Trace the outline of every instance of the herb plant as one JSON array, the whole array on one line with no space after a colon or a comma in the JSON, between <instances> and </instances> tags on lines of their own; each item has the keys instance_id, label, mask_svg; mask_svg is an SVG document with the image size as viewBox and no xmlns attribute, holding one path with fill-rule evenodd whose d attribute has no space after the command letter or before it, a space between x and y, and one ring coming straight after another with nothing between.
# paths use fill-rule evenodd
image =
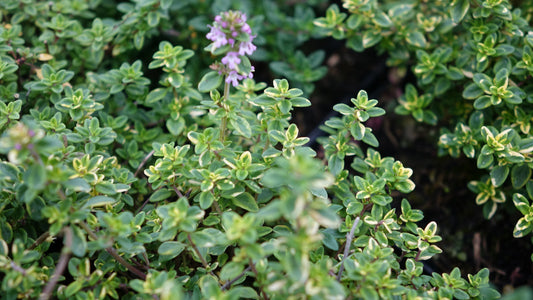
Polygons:
<instances>
[{"instance_id":1,"label":"herb plant","mask_svg":"<svg viewBox=\"0 0 533 300\"><path fill-rule=\"evenodd\" d=\"M312 105L300 88L291 87L287 79L276 79L269 85L254 80L251 59L260 37L244 12L233 10L221 11L206 28L206 50L187 48L167 40L159 41L147 59L133 55L163 30L175 11L190 3L160 0L125 2L113 9L101 1L65 1L43 2L28 0L0 2L1 23L0 30L0 115L0 271L4 298L77 299L183 299L382 298L499 298L499 293L490 286L488 268L463 278L458 267L446 274L424 273L424 262L442 251L436 244L441 240L434 221L421 223L424 215L403 197L414 189L411 170L392 157L382 157L376 148L379 142L365 122L386 112L362 90L347 104L338 104L333 108L342 115L326 122L328 136L321 139L325 157L320 159L290 119L295 108ZM518 138L509 132L487 127L483 132L495 140L487 154L499 157L500 145ZM527 198L518 194L514 198L517 206L526 216L519 223L525 234L530 223ZM200 67L208 59L212 69ZM157 75L157 82L148 78L148 73Z\"/></svg>"},{"instance_id":2,"label":"herb plant","mask_svg":"<svg viewBox=\"0 0 533 300\"><path fill-rule=\"evenodd\" d=\"M483 207L483 213L486 218L492 218L499 207L514 200L516 208L525 216L517 222L513 235L521 238L533 229L532 224L527 219L528 211L524 207L529 205L525 195L530 195L533 188L531 158L533 138L531 134L532 72L532 57L533 37L531 24L532 14L532 4L526 1L514 1L519 4L514 8L511 1L475 1L465 0L443 1L361 1L345 0L342 5L348 12L341 12L338 6L331 5L325 16L317 19L314 24L323 28L324 33L338 39L345 39L349 47L357 51L371 47L388 54L388 64L398 68L409 69L416 79L407 85L395 110L398 114L411 115L417 121L439 126L441 130L438 146L441 155L464 156L476 160L478 169L486 170L486 175L468 184L469 189L477 194L474 201Z\"/></svg>"}]
</instances>

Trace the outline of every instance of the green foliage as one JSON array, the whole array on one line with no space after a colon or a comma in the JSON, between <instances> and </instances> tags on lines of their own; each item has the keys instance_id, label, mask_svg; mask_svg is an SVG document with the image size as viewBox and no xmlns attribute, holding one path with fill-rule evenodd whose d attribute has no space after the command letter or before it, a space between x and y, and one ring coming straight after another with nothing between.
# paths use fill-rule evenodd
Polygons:
<instances>
[{"instance_id":1,"label":"green foliage","mask_svg":"<svg viewBox=\"0 0 533 300\"><path fill-rule=\"evenodd\" d=\"M416 121L440 126L439 153L458 157L462 153L467 157L477 160L477 167L486 171L488 175L467 185L477 195L476 203L483 206L484 217L491 218L507 199L523 199L514 193L524 194L531 181L531 166L532 134L531 130L532 76L533 39L531 23L532 3L521 1L513 8L510 1L475 1L465 0L443 1L368 1L346 0L342 2L345 12L336 5L329 6L325 16L315 20L315 24L323 29L322 34L346 40L347 46L357 51L375 47L379 53L388 53L387 64L402 69L409 68L415 76L414 82L408 83L394 111L403 115L412 115ZM515 236L522 236L528 223L521 219L519 229L515 230Z\"/></svg>"},{"instance_id":2,"label":"green foliage","mask_svg":"<svg viewBox=\"0 0 533 300\"><path fill-rule=\"evenodd\" d=\"M184 1L150 0L130 2L7 0L0 3L0 116L0 268L3 298L82 299L193 299L368 298L415 297L430 298L496 298L500 295L489 286L487 268L464 280L457 268L449 274L423 274L423 262L443 251L435 244L441 240L434 221L418 225L424 214L396 196L413 192L412 170L390 156L382 158L376 149L378 141L365 122L386 112L362 90L350 105L335 105L342 116L326 122L328 137L323 138L324 160L320 159L291 121L293 109L311 105L305 97L325 69L317 68L324 56L318 52L307 56L293 50L314 32L312 7L297 3L294 8L295 18L286 16L276 1ZM285 79L275 79L271 87L247 77L236 89L221 80L217 73L209 73L206 63L212 59L208 52L195 51L208 42L194 33L207 31L210 15L232 7L248 11L264 52L257 55L298 83L296 88ZM500 185L510 173L516 185L527 185L528 170L506 168L508 163L527 162L522 152L530 146L511 128L503 130L479 125L487 142L487 168L496 163L503 166L489 178ZM526 218L519 222L519 230L527 231L527 201L517 195L515 202ZM392 20L383 13L377 14L377 26L392 27ZM425 108L414 91L405 101L414 103L417 110ZM419 34L408 34L409 43L417 45L424 43ZM288 63L298 64L291 73L280 57L288 53ZM275 32L280 28L290 28L290 32ZM346 166L348 156L354 156L350 166ZM366 155L359 142L367 143ZM264 20L270 21L261 29Z\"/></svg>"},{"instance_id":3,"label":"green foliage","mask_svg":"<svg viewBox=\"0 0 533 300\"><path fill-rule=\"evenodd\" d=\"M249 17L248 21L256 38L254 39L254 43L258 48L251 57L252 60L266 64L276 77L287 78L296 87L302 90L308 96L314 89L314 82L322 78L327 72L326 67L322 66L325 56L325 51L321 49L309 53L302 50L301 46L311 39L319 36L317 28L313 23L317 12L322 12L327 4L327 0L298 1L290 2L275 0L256 1L250 0L217 0L195 1L188 0L179 2L173 1L169 8L172 11L179 12L180 17L175 20L174 27L167 28L167 34L176 38L179 44L187 48L195 50L204 48L208 44L204 37L209 29L206 25L211 23L213 17L223 11L237 9L245 13ZM210 58L197 58L196 64L210 65L212 62ZM190 70L191 76L199 78L203 75ZM162 17L161 22L166 22Z\"/></svg>"}]
</instances>

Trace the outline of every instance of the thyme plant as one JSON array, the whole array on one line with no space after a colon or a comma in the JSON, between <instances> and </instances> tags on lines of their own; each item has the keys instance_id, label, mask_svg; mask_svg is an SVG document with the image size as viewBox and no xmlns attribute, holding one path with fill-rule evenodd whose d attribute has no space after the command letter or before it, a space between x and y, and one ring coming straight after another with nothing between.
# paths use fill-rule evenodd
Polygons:
<instances>
[{"instance_id":1,"label":"thyme plant","mask_svg":"<svg viewBox=\"0 0 533 300\"><path fill-rule=\"evenodd\" d=\"M323 33L338 39L345 39L348 46L358 52L370 47L388 55L387 63L391 66L410 71L416 79L407 85L404 94L398 100L395 112L404 115L411 115L416 121L438 126L441 130L437 144L441 155L464 156L476 160L478 169L486 170L484 177L468 183L469 189L476 194L475 203L482 206L483 214L486 218L492 218L500 207L512 199L516 207L523 215L517 222L513 233L514 237L523 237L533 230L530 209L533 190L531 156L533 141L531 126L533 117L531 113L533 73L532 63L533 35L532 27L533 5L527 1L489 0L411 1L344 0L342 5L348 12L342 12L337 5L331 5L325 16L314 21L316 25L323 28Z\"/></svg>"},{"instance_id":2,"label":"thyme plant","mask_svg":"<svg viewBox=\"0 0 533 300\"><path fill-rule=\"evenodd\" d=\"M146 60L130 58L129 53L140 47L157 31L158 25L179 2L151 0L122 3L117 10L129 11L121 20L93 18L98 11L113 15L100 1L75 1L37 2L26 0L0 2L1 22L0 30L2 71L0 93L0 133L0 268L3 298L112 299L266 299L423 298L494 299L500 294L490 286L487 268L463 278L458 267L446 274L424 273L423 262L441 252L436 222L423 222L423 212L411 206L408 200L394 195L412 192L411 170L392 157L382 157L376 148L379 142L365 123L369 118L383 115L385 111L362 90L351 100L352 105L336 104L335 109L343 115L327 122L329 136L322 139L326 157L320 159L291 121L293 109L311 105L301 89L291 87L287 79L275 79L270 85L252 80L253 67L247 56L253 53L257 37L241 11L223 11L208 28L206 52L193 51L164 39ZM220 54L225 56L212 64L212 70L191 70L204 75L196 82L187 74L196 59L213 59ZM152 82L145 73L159 71L158 82ZM527 211L523 197L515 197L521 209ZM354 157L349 166L346 157Z\"/></svg>"}]
</instances>

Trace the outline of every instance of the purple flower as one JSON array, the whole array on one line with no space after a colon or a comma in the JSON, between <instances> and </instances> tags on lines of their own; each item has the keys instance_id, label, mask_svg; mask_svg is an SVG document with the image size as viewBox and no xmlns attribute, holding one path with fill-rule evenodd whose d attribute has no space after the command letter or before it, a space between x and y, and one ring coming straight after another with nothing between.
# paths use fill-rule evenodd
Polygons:
<instances>
[{"instance_id":1,"label":"purple flower","mask_svg":"<svg viewBox=\"0 0 533 300\"><path fill-rule=\"evenodd\" d=\"M208 25L211 29L209 33L205 36L210 40L213 41L213 50L225 45L229 42L228 41L224 32L222 31L217 27Z\"/></svg>"},{"instance_id":2,"label":"purple flower","mask_svg":"<svg viewBox=\"0 0 533 300\"><path fill-rule=\"evenodd\" d=\"M241 42L239 46L239 55L246 55L244 54L250 55L256 50L256 46L252 44L251 40L246 42ZM253 38L252 36L251 38Z\"/></svg>"},{"instance_id":3,"label":"purple flower","mask_svg":"<svg viewBox=\"0 0 533 300\"><path fill-rule=\"evenodd\" d=\"M246 22L247 18L246 15L238 11L228 11L216 16L213 24L208 26L210 30L206 37L213 42L210 50L213 54L215 50L226 45L228 49L223 51L225 55L220 62L215 64L212 68L217 71L222 75L226 75L226 83L237 86L241 80L253 77L254 67L252 66L250 72L244 72L238 68L244 56L253 54L257 47L252 43L254 38L250 27Z\"/></svg>"},{"instance_id":4,"label":"purple flower","mask_svg":"<svg viewBox=\"0 0 533 300\"><path fill-rule=\"evenodd\" d=\"M228 68L232 70L236 70L238 68L238 64L242 61L241 60L239 57L239 53L235 52L228 52L226 56L222 58L221 62L227 66Z\"/></svg>"},{"instance_id":5,"label":"purple flower","mask_svg":"<svg viewBox=\"0 0 533 300\"><path fill-rule=\"evenodd\" d=\"M251 30L250 26L246 23L244 23L241 29L244 32L248 34L251 34Z\"/></svg>"},{"instance_id":6,"label":"purple flower","mask_svg":"<svg viewBox=\"0 0 533 300\"><path fill-rule=\"evenodd\" d=\"M248 78L251 78L249 79L253 78L253 72L255 72L255 67L253 66L251 66L251 69L249 75L248 73Z\"/></svg>"},{"instance_id":7,"label":"purple flower","mask_svg":"<svg viewBox=\"0 0 533 300\"><path fill-rule=\"evenodd\" d=\"M238 86L240 80L244 79L245 77L246 76L239 75L237 72L237 71L232 70L228 75L225 80L226 83L231 83L234 87Z\"/></svg>"}]
</instances>

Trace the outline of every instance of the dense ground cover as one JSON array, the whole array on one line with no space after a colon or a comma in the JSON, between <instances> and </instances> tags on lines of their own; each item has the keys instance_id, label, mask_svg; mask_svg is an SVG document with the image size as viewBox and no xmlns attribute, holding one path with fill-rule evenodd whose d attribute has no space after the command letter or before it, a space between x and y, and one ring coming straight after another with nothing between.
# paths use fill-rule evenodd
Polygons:
<instances>
[{"instance_id":1,"label":"dense ground cover","mask_svg":"<svg viewBox=\"0 0 533 300\"><path fill-rule=\"evenodd\" d=\"M527 297L529 289L512 294L513 288L531 283L531 244L528 236L532 228L531 125L533 36L531 32L532 4L518 1L339 1L176 1L160 0L110 1L55 1L13 0L0 2L0 276L4 298L123 299L352 298L498 298L505 291L512 297Z\"/></svg>"}]
</instances>

